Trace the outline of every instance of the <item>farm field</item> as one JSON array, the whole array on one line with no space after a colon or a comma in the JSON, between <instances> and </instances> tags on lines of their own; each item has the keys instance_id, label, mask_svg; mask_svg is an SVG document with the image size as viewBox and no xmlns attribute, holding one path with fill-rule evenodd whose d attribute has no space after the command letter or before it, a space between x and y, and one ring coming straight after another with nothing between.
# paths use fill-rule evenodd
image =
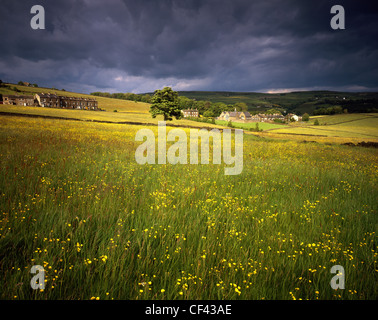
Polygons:
<instances>
[{"instance_id":1,"label":"farm field","mask_svg":"<svg viewBox=\"0 0 378 320\"><path fill-rule=\"evenodd\" d=\"M130 122L144 124L152 124L157 125L159 121L163 121L163 116L157 116L154 120L149 112L138 112L138 109L131 109L134 111L123 111L119 112L99 111L75 110L70 109L48 108L24 106L6 105L0 105L0 112L7 113L17 113L27 115L36 115L50 117L57 117L69 119L75 119L85 121L92 121L121 122ZM180 120L173 120L166 125L174 125L200 127L207 127L222 128L222 125L215 125L210 123L198 122L182 119ZM131 102L131 104L141 104L139 103ZM118 99L110 99L114 101Z\"/></svg>"},{"instance_id":2,"label":"farm field","mask_svg":"<svg viewBox=\"0 0 378 320\"><path fill-rule=\"evenodd\" d=\"M199 100L207 100L213 102L222 102L228 104L233 104L238 102L242 102L246 103L248 107L248 111L257 111L262 113L272 106L280 106L294 113L298 114L308 113L312 115L313 111L321 107L328 107L334 105L340 105L352 112L365 112L369 109L375 108L378 100L378 96L377 92L361 93L326 91L306 91L282 93L268 93L246 92L228 92L206 91L180 91L179 94L186 97ZM369 107L364 103L369 103Z\"/></svg>"},{"instance_id":3,"label":"farm field","mask_svg":"<svg viewBox=\"0 0 378 320\"><path fill-rule=\"evenodd\" d=\"M285 124L259 122L259 129L264 132L247 132L251 128L255 128L256 123L241 123L233 122L234 127L246 130L246 133L268 138L305 141L313 141L331 143L357 143L363 141L369 141L378 142L378 113L366 113L360 114L352 113L329 116L312 116L308 124L304 122ZM96 96L99 107L106 111L97 111L75 110L5 105L0 105L0 112L28 114L35 115L58 117L88 121L131 122L150 124L156 124L164 119L160 116L154 119L149 112L150 104L125 100ZM32 94L40 92L52 92L60 95L89 97L94 99L94 96L48 88L29 87L18 85L10 85L20 91L16 94ZM235 93L219 92L180 92L185 95L192 98L208 98L213 97L215 102L217 98L237 99L241 97ZM204 127L223 128L227 126L227 121L217 120L213 124L182 119L183 120L174 120L168 124L183 126ZM314 92L294 93L290 95L275 95L252 93L246 95L255 98L261 96L275 96L287 99L296 96L310 97ZM0 94L15 94L9 87L0 87ZM313 125L316 118L319 122L319 126Z\"/></svg>"},{"instance_id":4,"label":"farm field","mask_svg":"<svg viewBox=\"0 0 378 320\"><path fill-rule=\"evenodd\" d=\"M261 134L263 136L273 138L278 138L312 140L323 142L341 143L367 141L378 142L378 114L373 113L369 114L347 114L327 116L321 116L311 117L310 123L295 123L285 127L278 128L274 128ZM320 125L313 125L316 118Z\"/></svg>"},{"instance_id":5,"label":"farm field","mask_svg":"<svg viewBox=\"0 0 378 320\"><path fill-rule=\"evenodd\" d=\"M258 122L258 126L260 130L276 129L280 129L286 127L287 127L287 125L264 122ZM241 123L236 122L232 122L233 127L238 128L245 130L249 130L251 128L256 128L256 124L257 122ZM227 121L221 120L215 120L216 124L224 126L227 126Z\"/></svg>"},{"instance_id":6,"label":"farm field","mask_svg":"<svg viewBox=\"0 0 378 320\"><path fill-rule=\"evenodd\" d=\"M67 300L104 299L290 299L376 299L378 295L376 283L377 267L377 190L378 151L374 148L353 147L335 144L309 143L293 140L270 139L268 135L276 130L261 132L267 136L244 135L244 164L242 174L234 176L224 176L224 164L138 165L135 160L135 152L140 142L135 142L135 134L142 126L5 116L0 116L0 251L1 299L63 299ZM42 265L46 271L45 290L32 290L30 285L32 265ZM345 270L345 290L333 290L330 285L333 265L341 265ZM157 138L157 126L145 126L154 132ZM360 124L362 134L367 137L365 126ZM290 127L293 131L307 129ZM339 128L335 125L318 127ZM55 111L77 111L49 109Z\"/></svg>"}]
</instances>

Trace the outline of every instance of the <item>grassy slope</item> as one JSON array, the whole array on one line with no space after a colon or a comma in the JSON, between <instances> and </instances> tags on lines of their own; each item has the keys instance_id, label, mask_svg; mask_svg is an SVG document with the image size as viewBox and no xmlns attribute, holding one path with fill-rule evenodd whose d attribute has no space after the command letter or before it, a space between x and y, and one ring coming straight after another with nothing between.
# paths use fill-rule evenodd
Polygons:
<instances>
[{"instance_id":1,"label":"grassy slope","mask_svg":"<svg viewBox=\"0 0 378 320\"><path fill-rule=\"evenodd\" d=\"M377 114L344 114L340 115L311 117L310 123L295 123L288 125L265 123L259 123L259 128L265 131L258 134L266 137L292 139L311 140L333 142L339 142L378 141L378 121ZM125 121L157 124L158 121L163 121L162 117L152 118L149 112L149 104L124 100L100 97L96 97L99 103L99 107L106 110L106 112L94 111L57 109L0 105L0 111L5 112L23 113L89 120L94 120L120 122ZM321 92L303 92L283 94L238 93L216 92L189 92L188 96L192 98L214 100L231 99L235 102L239 99L250 99L259 100L269 96L279 104L283 98L295 104L296 99L308 99ZM75 96L89 96L84 94L41 88L35 88L15 85L21 92L17 94L30 94L40 92L54 92L60 95ZM181 125L215 127L221 128L227 124L223 121L216 121L216 125L185 120L173 120L170 124ZM247 130L251 127L255 127L255 123L234 123L235 127ZM2 87L0 91L3 94L14 94L7 88ZM314 119L319 119L320 126L313 126ZM336 93L323 92L324 97L331 96Z\"/></svg>"},{"instance_id":2,"label":"grassy slope","mask_svg":"<svg viewBox=\"0 0 378 320\"><path fill-rule=\"evenodd\" d=\"M95 97L97 99L99 107L107 111L95 111L77 110L50 108L30 107L7 105L0 105L0 112L5 112L29 114L47 116L52 116L85 120L111 121L114 122L129 122L152 123L156 124L164 119L161 115L154 119L153 120L149 111L150 104L125 100L100 97ZM89 97L93 98L94 96L83 94L58 90L54 90L46 88L38 88L15 85L10 85L18 88L21 92L10 91L9 89L4 87L0 88L0 94L33 94L43 92L55 93L59 95ZM218 128L222 126L184 120L173 120L171 123L175 125L187 125L199 127L211 127ZM117 109L117 113L113 111Z\"/></svg>"},{"instance_id":3,"label":"grassy slope","mask_svg":"<svg viewBox=\"0 0 378 320\"><path fill-rule=\"evenodd\" d=\"M279 124L263 122L259 122L258 125L259 129L265 130L283 128L288 126L284 124ZM246 130L250 129L251 128L256 128L256 122L244 123L232 122L234 123L232 123L235 128L240 128ZM220 125L227 126L227 123L229 122L222 120L216 120L216 123Z\"/></svg>"},{"instance_id":4,"label":"grassy slope","mask_svg":"<svg viewBox=\"0 0 378 320\"><path fill-rule=\"evenodd\" d=\"M114 111L115 109L118 111L125 112L148 113L149 104L140 102L136 102L124 100L114 99L102 97L95 97L90 95L72 92L59 90L54 90L50 88L41 88L29 87L17 85L10 85L11 87L15 87L22 92L15 92L6 87L0 87L0 94L26 94L45 93L49 92L64 96L74 96L95 98L98 102L99 107L108 111Z\"/></svg>"},{"instance_id":5,"label":"grassy slope","mask_svg":"<svg viewBox=\"0 0 378 320\"><path fill-rule=\"evenodd\" d=\"M313 117L309 123L303 123L295 124L289 127L274 129L264 133L267 135L273 136L279 134L307 135L320 136L325 136L330 138L334 138L370 141L378 141L378 114L341 114L343 115L321 116L314 118ZM314 124L315 119L318 119L320 125L316 126Z\"/></svg>"},{"instance_id":6,"label":"grassy slope","mask_svg":"<svg viewBox=\"0 0 378 320\"><path fill-rule=\"evenodd\" d=\"M239 92L224 92L190 91L183 91L178 93L186 97L199 100L207 100L213 102L222 102L228 104L233 104L237 102L244 102L249 106L249 110L254 111L259 111L263 112L266 108L264 107L256 108L257 105L262 106L279 105L293 112L301 114L306 112L311 114L313 110L320 106L330 106L323 103L326 100L332 100L334 105L335 105L344 98L353 100L358 99L378 99L378 93L373 92L363 93L338 92L326 91L310 91L283 93L267 94L269 93Z\"/></svg>"},{"instance_id":7,"label":"grassy slope","mask_svg":"<svg viewBox=\"0 0 378 320\"><path fill-rule=\"evenodd\" d=\"M13 117L0 117L0 276L4 280L0 292L2 299L125 299L373 299L378 295L375 284L377 204L375 195L377 191L377 149L262 139L251 136L244 136L243 173L237 176L224 176L223 165L137 165L133 156L138 145L134 138L139 126ZM377 118L373 113L317 117L322 125L304 124L280 125L261 123L259 127L271 130L258 133L264 137L340 142L376 139ZM109 99L108 112L97 112L12 106L1 106L0 111L38 113L48 115L101 120L154 122L142 104L113 99L100 98L103 109ZM40 263L46 270L47 289L42 292L30 290L30 267ZM335 291L330 288L330 268L337 263L345 268L347 290ZM211 126L200 122L177 121L182 124ZM156 132L157 127L147 127Z\"/></svg>"},{"instance_id":8,"label":"grassy slope","mask_svg":"<svg viewBox=\"0 0 378 320\"><path fill-rule=\"evenodd\" d=\"M376 275L377 149L353 148L346 146L276 141L246 136L244 143L244 165L242 175L224 176L223 165L138 165L133 157L138 144L134 139L138 126L10 117L0 117L0 255L1 299L149 299L377 299ZM30 289L30 268L38 263L46 269L46 289L42 292ZM329 284L333 275L329 271L334 264L344 266L346 274L346 289L334 291Z\"/></svg>"}]
</instances>

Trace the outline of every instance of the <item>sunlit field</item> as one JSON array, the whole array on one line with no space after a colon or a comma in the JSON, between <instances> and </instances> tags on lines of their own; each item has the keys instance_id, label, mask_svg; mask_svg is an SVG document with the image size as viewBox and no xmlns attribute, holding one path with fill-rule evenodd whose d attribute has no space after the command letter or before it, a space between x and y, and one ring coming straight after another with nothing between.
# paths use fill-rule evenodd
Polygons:
<instances>
[{"instance_id":1,"label":"sunlit field","mask_svg":"<svg viewBox=\"0 0 378 320\"><path fill-rule=\"evenodd\" d=\"M378 142L378 114L370 113L366 113L364 114L346 114L326 116L321 116L311 117L309 123L301 122L297 123L293 123L289 126L278 128L273 128L268 132L266 132L267 136L276 136L284 134L288 136L292 135L297 135L305 137L307 136L307 140L313 137L318 140L320 138L329 137L328 141L343 141L341 139L353 141L371 141ZM319 121L319 125L314 125L315 120Z\"/></svg>"},{"instance_id":2,"label":"sunlit field","mask_svg":"<svg viewBox=\"0 0 378 320\"><path fill-rule=\"evenodd\" d=\"M9 86L12 88L17 88L20 92L15 92L8 87L0 87L0 94L12 94L10 95L18 94L33 95L37 93L52 93L63 96L71 96L89 98L95 98L98 102L98 107L102 109L113 113L116 109L118 112L145 113L147 114L149 109L149 104L141 102L139 102L101 97L91 95L48 88L31 87L19 85L10 84ZM0 109L6 106L0 105ZM48 108L37 108L40 109L50 109ZM66 110L71 112L74 110ZM25 111L28 111L29 106Z\"/></svg>"},{"instance_id":3,"label":"sunlit field","mask_svg":"<svg viewBox=\"0 0 378 320\"><path fill-rule=\"evenodd\" d=\"M0 112L5 113L49 117L57 117L67 119L72 119L84 121L97 121L118 123L119 122L126 122L138 124L152 124L157 125L159 121L164 121L163 115L152 118L151 114L147 111L141 111L138 109L138 105L143 103L116 99L105 98L103 99L115 100L122 104L125 102L129 104L135 108L128 111L98 111L78 110L54 108L47 108L26 106L4 105L0 105ZM203 127L223 128L223 126L219 124L218 125L206 122L198 122L185 119L178 120L175 119L166 125L180 126Z\"/></svg>"},{"instance_id":4,"label":"sunlit field","mask_svg":"<svg viewBox=\"0 0 378 320\"><path fill-rule=\"evenodd\" d=\"M244 123L240 122L232 122L233 127L245 130L254 129L256 129L256 124L259 129L260 130L275 129L279 129L287 127L287 125L283 124L279 124L267 122L248 122ZM216 120L215 123L223 126L227 126L228 121L220 120Z\"/></svg>"},{"instance_id":5,"label":"sunlit field","mask_svg":"<svg viewBox=\"0 0 378 320\"><path fill-rule=\"evenodd\" d=\"M224 176L224 164L182 165L138 165L134 157L138 143L134 138L141 126L2 116L0 121L0 253L1 299L254 299L377 299L377 191L378 149L293 141L283 141L244 135L244 166L241 175ZM33 290L30 285L32 265L42 265L45 270L45 290ZM345 270L345 289L333 290L329 284L334 275L330 271L333 265L341 265ZM157 126L150 126L154 132L157 138Z\"/></svg>"}]
</instances>

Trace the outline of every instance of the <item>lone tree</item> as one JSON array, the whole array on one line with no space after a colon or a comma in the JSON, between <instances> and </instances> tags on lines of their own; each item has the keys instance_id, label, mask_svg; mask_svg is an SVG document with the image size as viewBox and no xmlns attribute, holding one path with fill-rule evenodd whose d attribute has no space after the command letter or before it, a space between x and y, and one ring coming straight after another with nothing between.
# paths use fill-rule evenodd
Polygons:
<instances>
[{"instance_id":1,"label":"lone tree","mask_svg":"<svg viewBox=\"0 0 378 320\"><path fill-rule=\"evenodd\" d=\"M151 100L152 104L149 111L154 119L158 115L164 115L164 121L171 120L173 116L177 119L181 119L181 110L179 109L179 105L178 92L174 91L169 87L165 87L164 89L160 90L155 90L154 95Z\"/></svg>"}]
</instances>

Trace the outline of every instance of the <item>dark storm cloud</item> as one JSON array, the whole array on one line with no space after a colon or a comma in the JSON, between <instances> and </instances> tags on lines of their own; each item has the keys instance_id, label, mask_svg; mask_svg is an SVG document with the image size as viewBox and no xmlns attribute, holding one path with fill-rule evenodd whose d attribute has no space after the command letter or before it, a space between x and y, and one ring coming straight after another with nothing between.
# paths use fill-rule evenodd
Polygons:
<instances>
[{"instance_id":1,"label":"dark storm cloud","mask_svg":"<svg viewBox=\"0 0 378 320\"><path fill-rule=\"evenodd\" d=\"M378 90L378 10L370 1L306 1L294 0L278 1L227 0L190 1L170 0L128 1L114 0L108 1L92 0L38 1L46 10L46 30L32 30L30 26L30 9L36 1L12 1L0 0L1 8L0 17L1 46L0 55L0 77L5 80L23 80L57 87L88 92L98 90L121 91L151 91L165 85L171 85L178 90L223 90L246 91L311 88L333 88ZM342 4L346 12L346 30L335 31L330 28L330 7L335 4Z\"/></svg>"}]
</instances>

